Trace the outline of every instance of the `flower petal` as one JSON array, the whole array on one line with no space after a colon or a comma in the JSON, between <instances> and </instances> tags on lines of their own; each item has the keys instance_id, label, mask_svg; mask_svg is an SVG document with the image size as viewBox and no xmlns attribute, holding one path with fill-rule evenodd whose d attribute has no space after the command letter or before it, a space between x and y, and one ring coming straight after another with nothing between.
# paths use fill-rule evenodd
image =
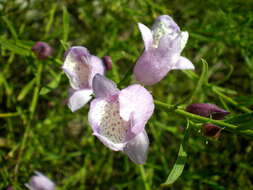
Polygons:
<instances>
[{"instance_id":1,"label":"flower petal","mask_svg":"<svg viewBox=\"0 0 253 190\"><path fill-rule=\"evenodd\" d=\"M126 146L126 142L122 143L115 143L113 142L109 139L104 136L103 136L98 133L94 132L93 135L97 137L104 145L111 149L115 151L123 151L124 147Z\"/></svg>"},{"instance_id":2,"label":"flower petal","mask_svg":"<svg viewBox=\"0 0 253 190\"><path fill-rule=\"evenodd\" d=\"M66 54L63 67L61 68L64 70L70 81L71 86L73 89L88 88L89 86L89 77L91 68L90 67L89 63L91 55L90 54L88 50L84 47L78 46L74 46L67 51Z\"/></svg>"},{"instance_id":3,"label":"flower petal","mask_svg":"<svg viewBox=\"0 0 253 190\"><path fill-rule=\"evenodd\" d=\"M189 37L189 33L187 31L183 31L182 33L181 31L181 35L180 33L181 37L180 51L181 53L184 48L187 42Z\"/></svg>"},{"instance_id":4,"label":"flower petal","mask_svg":"<svg viewBox=\"0 0 253 190\"><path fill-rule=\"evenodd\" d=\"M148 27L141 23L138 23L138 27L141 33L145 48L145 50L147 50L152 46L153 40L152 32L151 31Z\"/></svg>"},{"instance_id":5,"label":"flower petal","mask_svg":"<svg viewBox=\"0 0 253 190\"><path fill-rule=\"evenodd\" d=\"M142 132L147 122L152 115L154 110L154 106L153 99L152 95L143 87L140 85L136 84L128 87L120 91L119 95L119 99L120 115L125 121L127 121L131 120L132 125L128 134L127 140L129 140L141 132Z\"/></svg>"},{"instance_id":6,"label":"flower petal","mask_svg":"<svg viewBox=\"0 0 253 190\"><path fill-rule=\"evenodd\" d=\"M118 109L119 109L119 104L117 101L113 102L110 102L103 98L96 98L91 102L89 111L88 116L89 123L91 124L93 131L93 135L97 136L103 144L110 148L111 149L117 151L122 150L126 143L125 139L127 135L128 129L130 125L128 121L125 121L120 117Z\"/></svg>"},{"instance_id":7,"label":"flower petal","mask_svg":"<svg viewBox=\"0 0 253 190\"><path fill-rule=\"evenodd\" d=\"M165 76L169 70L167 66L167 61L165 61L158 51L154 48L151 49L143 52L143 53L137 61L134 68L134 75L136 79L137 80L145 85L152 85L158 82Z\"/></svg>"},{"instance_id":8,"label":"flower petal","mask_svg":"<svg viewBox=\"0 0 253 190\"><path fill-rule=\"evenodd\" d=\"M68 106L71 110L73 112L77 111L79 109L89 102L91 100L92 96L91 96L93 92L91 92L93 91L89 89L79 90L76 91L72 89L70 91L70 96L68 102Z\"/></svg>"},{"instance_id":9,"label":"flower petal","mask_svg":"<svg viewBox=\"0 0 253 190\"><path fill-rule=\"evenodd\" d=\"M152 31L159 30L165 30L166 33L175 33L180 31L180 29L178 25L176 23L170 16L166 15L162 15L158 17L157 17L152 27Z\"/></svg>"},{"instance_id":10,"label":"flower petal","mask_svg":"<svg viewBox=\"0 0 253 190\"><path fill-rule=\"evenodd\" d=\"M116 84L112 81L108 79L100 74L96 74L93 79L92 86L92 88L97 98L103 97L101 98L107 98L114 95L118 93L120 91L117 88Z\"/></svg>"},{"instance_id":11,"label":"flower petal","mask_svg":"<svg viewBox=\"0 0 253 190\"><path fill-rule=\"evenodd\" d=\"M54 182L53 182L48 178L41 173L39 172L35 172L36 175L32 176L30 179L29 183L26 183L25 185L28 189L33 190L53 190L55 189L55 185Z\"/></svg>"},{"instance_id":12,"label":"flower petal","mask_svg":"<svg viewBox=\"0 0 253 190\"><path fill-rule=\"evenodd\" d=\"M166 15L161 15L163 16L159 16L155 21L155 22L152 27L152 32L154 40L153 41L153 47L157 48L158 45L161 40L162 37L166 35L170 36L173 39L179 34L180 30L180 29L178 26L170 16Z\"/></svg>"},{"instance_id":13,"label":"flower petal","mask_svg":"<svg viewBox=\"0 0 253 190\"><path fill-rule=\"evenodd\" d=\"M129 155L128 156L134 163L139 164L143 164L146 162L147 158L149 144L149 140L146 132L144 129L144 131L137 135L137 136L127 143L123 150L125 154Z\"/></svg>"},{"instance_id":14,"label":"flower petal","mask_svg":"<svg viewBox=\"0 0 253 190\"><path fill-rule=\"evenodd\" d=\"M179 60L178 60L174 66L171 68L174 70L178 69L181 70L194 70L195 68L191 61L184 57L180 56Z\"/></svg>"},{"instance_id":15,"label":"flower petal","mask_svg":"<svg viewBox=\"0 0 253 190\"><path fill-rule=\"evenodd\" d=\"M91 55L89 64L92 69L91 70L89 80L89 86L92 87L92 84L94 76L98 73L99 74L104 75L105 73L105 69L106 69L103 63L102 59L101 59L96 56Z\"/></svg>"}]
</instances>

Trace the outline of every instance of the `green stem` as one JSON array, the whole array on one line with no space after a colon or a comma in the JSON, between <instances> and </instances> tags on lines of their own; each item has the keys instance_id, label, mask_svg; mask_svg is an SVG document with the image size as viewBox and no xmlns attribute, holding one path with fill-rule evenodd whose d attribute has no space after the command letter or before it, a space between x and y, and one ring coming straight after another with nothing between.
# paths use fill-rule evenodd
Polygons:
<instances>
[{"instance_id":1,"label":"green stem","mask_svg":"<svg viewBox=\"0 0 253 190\"><path fill-rule=\"evenodd\" d=\"M0 118L13 117L21 115L17 112L13 112L15 113L0 113Z\"/></svg>"},{"instance_id":2,"label":"green stem","mask_svg":"<svg viewBox=\"0 0 253 190\"><path fill-rule=\"evenodd\" d=\"M237 130L238 128L238 126L231 124L225 122L220 120L216 120L209 118L204 117L194 114L191 113L184 110L171 105L169 105L165 103L161 102L157 100L155 100L155 104L159 107L166 109L169 111L172 111L180 115L196 120L200 122L206 123L210 123L215 124L219 126L225 128L223 129L231 132L240 134L248 136L253 137L253 130L245 130L241 131Z\"/></svg>"},{"instance_id":3,"label":"green stem","mask_svg":"<svg viewBox=\"0 0 253 190\"><path fill-rule=\"evenodd\" d=\"M135 64L133 64L126 73L122 80L117 84L118 87L122 87L132 74L133 72L133 71Z\"/></svg>"},{"instance_id":4,"label":"green stem","mask_svg":"<svg viewBox=\"0 0 253 190\"><path fill-rule=\"evenodd\" d=\"M21 162L21 158L23 155L24 150L29 137L30 131L31 126L34 115L37 105L39 96L39 92L41 80L41 77L43 68L43 64L40 62L38 62L38 69L36 75L36 86L34 90L33 96L29 110L30 112L29 119L27 125L26 124L24 135L22 139L21 144L18 155L17 161L14 172L15 172L16 178L19 170L19 167Z\"/></svg>"},{"instance_id":5,"label":"green stem","mask_svg":"<svg viewBox=\"0 0 253 190\"><path fill-rule=\"evenodd\" d=\"M215 87L212 87L212 91L225 100L233 105L237 107L241 110L247 113L251 113L253 111L249 109L247 107L241 106L240 106L238 102L237 102L231 98L227 96L221 92Z\"/></svg>"},{"instance_id":6,"label":"green stem","mask_svg":"<svg viewBox=\"0 0 253 190\"><path fill-rule=\"evenodd\" d=\"M150 190L150 188L146 178L146 175L144 170L143 165L140 165L139 167L142 179L142 180L144 184L145 190Z\"/></svg>"}]
</instances>

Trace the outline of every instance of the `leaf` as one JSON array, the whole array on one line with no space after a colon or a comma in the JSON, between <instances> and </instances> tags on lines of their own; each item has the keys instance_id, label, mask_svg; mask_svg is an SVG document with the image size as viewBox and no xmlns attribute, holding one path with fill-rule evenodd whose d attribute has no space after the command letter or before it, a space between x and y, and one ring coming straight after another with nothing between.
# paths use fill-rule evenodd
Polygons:
<instances>
[{"instance_id":1,"label":"leaf","mask_svg":"<svg viewBox=\"0 0 253 190\"><path fill-rule=\"evenodd\" d=\"M57 5L57 3L54 3L52 6L52 7L49 13L49 18L47 24L45 28L45 36L47 36L47 34L48 34L54 20L54 16L56 11Z\"/></svg>"},{"instance_id":2,"label":"leaf","mask_svg":"<svg viewBox=\"0 0 253 190\"><path fill-rule=\"evenodd\" d=\"M17 40L18 38L17 34L12 23L11 22L6 16L2 16L2 20L6 23L7 27L10 31L14 39Z\"/></svg>"},{"instance_id":3,"label":"leaf","mask_svg":"<svg viewBox=\"0 0 253 190\"><path fill-rule=\"evenodd\" d=\"M226 122L239 126L235 129L237 130L240 130L253 129L253 113L244 113L246 114L232 115L228 115L226 118L225 122Z\"/></svg>"},{"instance_id":4,"label":"leaf","mask_svg":"<svg viewBox=\"0 0 253 190\"><path fill-rule=\"evenodd\" d=\"M240 106L249 106L253 105L253 96L238 96L234 98L236 102L237 101L238 102Z\"/></svg>"},{"instance_id":5,"label":"leaf","mask_svg":"<svg viewBox=\"0 0 253 190\"><path fill-rule=\"evenodd\" d=\"M177 159L166 181L161 185L163 186L167 186L172 184L180 177L182 173L187 160L187 154L185 150L185 146L188 140L189 132L189 119L187 122L187 126L184 137L182 144L180 146Z\"/></svg>"},{"instance_id":6,"label":"leaf","mask_svg":"<svg viewBox=\"0 0 253 190\"><path fill-rule=\"evenodd\" d=\"M58 87L61 79L62 74L59 74L57 77L45 86L41 88L40 93L40 95L45 95L52 91L54 89Z\"/></svg>"},{"instance_id":7,"label":"leaf","mask_svg":"<svg viewBox=\"0 0 253 190\"><path fill-rule=\"evenodd\" d=\"M23 47L21 47L16 43L12 40L9 40L3 37L0 37L0 43L2 46L2 47L11 51L14 53L24 56L28 56L30 53L31 52Z\"/></svg>"},{"instance_id":8,"label":"leaf","mask_svg":"<svg viewBox=\"0 0 253 190\"><path fill-rule=\"evenodd\" d=\"M208 63L203 59L201 59L203 65L202 66L202 72L200 76L196 87L192 95L192 99L191 97L192 100L194 96L195 98L196 94L198 94L200 92L203 85L208 83Z\"/></svg>"},{"instance_id":9,"label":"leaf","mask_svg":"<svg viewBox=\"0 0 253 190\"><path fill-rule=\"evenodd\" d=\"M35 77L34 79L29 82L29 83L24 86L24 89L23 87L17 98L18 101L20 101L24 99L26 95L27 95L34 85L35 83Z\"/></svg>"}]
</instances>

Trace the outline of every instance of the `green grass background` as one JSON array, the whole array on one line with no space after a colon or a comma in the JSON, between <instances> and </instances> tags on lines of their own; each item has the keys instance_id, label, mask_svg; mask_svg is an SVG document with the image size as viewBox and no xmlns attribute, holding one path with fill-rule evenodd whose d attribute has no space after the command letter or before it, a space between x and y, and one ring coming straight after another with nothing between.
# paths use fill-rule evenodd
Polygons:
<instances>
[{"instance_id":1,"label":"green grass background","mask_svg":"<svg viewBox=\"0 0 253 190\"><path fill-rule=\"evenodd\" d=\"M205 77L208 78L209 84L221 87L226 97L218 95L210 86L201 84L196 92L198 81L191 78L189 72L171 71L166 78L156 85L148 88L156 99L169 104L187 105L191 102L205 102L214 103L234 114L244 113L239 106L252 107L253 101L253 0L225 0L172 0L114 0L66 0L62 1L38 0L0 0L0 189L4 189L11 184L16 190L25 189L24 185L35 170L42 172L57 183L59 189L116 189L161 189L175 162L186 125L186 118L175 113L157 107L153 116L146 127L151 143L147 162L143 167L136 165L121 153L111 151L95 138L87 121L88 106L75 113L71 113L65 103L68 96L69 81L60 68L65 48L75 45L82 45L88 48L92 54L100 56L109 55L113 61L113 70L106 75L118 83L141 53L143 48L142 39L136 23L141 22L150 27L156 17L163 14L171 15L181 28L189 32L190 37L183 54L193 62L196 68L195 72L200 75L202 71L201 57L207 61L209 69ZM213 189L222 190L229 189L244 190L253 189L253 155L252 151L253 143L250 138L223 131L220 139L216 140L203 136L200 126L195 123L191 128L186 151L188 155L183 174L175 183L165 189ZM53 57L45 61L39 61L31 51L31 46L37 41L47 41L54 49ZM45 93L40 94L42 87Z\"/></svg>"}]
</instances>

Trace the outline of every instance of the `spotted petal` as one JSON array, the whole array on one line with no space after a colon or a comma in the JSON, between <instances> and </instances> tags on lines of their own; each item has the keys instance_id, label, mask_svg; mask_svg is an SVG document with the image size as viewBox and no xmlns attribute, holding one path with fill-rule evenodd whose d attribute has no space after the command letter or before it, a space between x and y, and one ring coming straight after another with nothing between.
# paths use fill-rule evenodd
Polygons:
<instances>
[{"instance_id":1,"label":"spotted petal","mask_svg":"<svg viewBox=\"0 0 253 190\"><path fill-rule=\"evenodd\" d=\"M69 78L71 87L74 89L88 88L89 86L89 82L90 72L91 68L89 64L91 55L90 54L88 50L84 47L78 46L74 46L67 51L65 58L63 67L62 67L68 77Z\"/></svg>"},{"instance_id":2,"label":"spotted petal","mask_svg":"<svg viewBox=\"0 0 253 190\"><path fill-rule=\"evenodd\" d=\"M122 151L126 143L126 138L128 130L130 126L130 123L122 118L119 113L119 103L116 99L114 102L108 101L104 98L95 98L91 103L89 112L88 117L93 130L93 134L99 138L102 142L105 145L111 149L117 151L121 150Z\"/></svg>"}]
</instances>

